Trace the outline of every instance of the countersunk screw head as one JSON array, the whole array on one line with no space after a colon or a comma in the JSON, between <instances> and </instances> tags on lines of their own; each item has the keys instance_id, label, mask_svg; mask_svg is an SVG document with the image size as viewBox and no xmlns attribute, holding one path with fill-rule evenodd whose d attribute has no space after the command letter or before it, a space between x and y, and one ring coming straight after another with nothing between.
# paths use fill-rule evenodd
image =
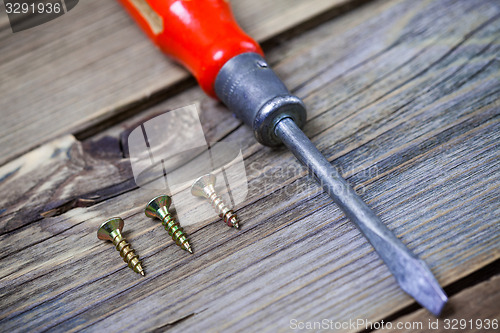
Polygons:
<instances>
[{"instance_id":1,"label":"countersunk screw head","mask_svg":"<svg viewBox=\"0 0 500 333\"><path fill-rule=\"evenodd\" d=\"M157 218L163 220L165 216L170 215L169 209L171 204L171 197L166 195L160 195L150 200L146 207L145 212L145 216L152 218Z\"/></svg>"},{"instance_id":2,"label":"countersunk screw head","mask_svg":"<svg viewBox=\"0 0 500 333\"><path fill-rule=\"evenodd\" d=\"M102 240L108 240L112 241L114 237L110 234L117 229L120 233L123 229L124 225L124 221L120 218L116 217L109 219L103 223L102 223L97 232L97 237Z\"/></svg>"},{"instance_id":3,"label":"countersunk screw head","mask_svg":"<svg viewBox=\"0 0 500 333\"><path fill-rule=\"evenodd\" d=\"M206 174L196 179L191 187L191 191L192 195L200 197L209 198L211 192L215 192L216 177L212 174Z\"/></svg>"}]
</instances>

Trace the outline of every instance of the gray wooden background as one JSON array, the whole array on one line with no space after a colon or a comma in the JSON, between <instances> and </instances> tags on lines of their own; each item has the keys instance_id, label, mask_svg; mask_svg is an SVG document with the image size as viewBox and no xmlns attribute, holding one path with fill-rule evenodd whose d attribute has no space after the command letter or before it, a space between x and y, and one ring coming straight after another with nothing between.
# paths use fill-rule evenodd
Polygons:
<instances>
[{"instance_id":1,"label":"gray wooden background","mask_svg":"<svg viewBox=\"0 0 500 333\"><path fill-rule=\"evenodd\" d=\"M39 28L13 34L4 15L0 19L0 298L0 330L5 331L212 331L289 331L292 319L300 322L356 320L408 322L436 320L402 291L369 244L284 148L270 149L257 144L252 133L217 102L204 95L186 71L160 54L115 1L82 0L73 11ZM309 113L305 133L336 166L395 234L427 263L451 298L440 322L441 332L446 319L498 319L500 315L499 259L500 255L500 121L500 2L435 0L424 1L294 0L259 1L233 0L233 9L242 27L263 44L268 59L288 87L306 103ZM216 217L185 227L195 252L192 256L176 247L160 225L144 218L143 207L155 193L136 187L124 147L125 135L139 123L165 111L198 102L207 141L235 141L241 143L249 180L249 192L246 201L235 208L242 220L240 232L229 228ZM111 244L96 239L97 226L112 215L125 218L125 235L142 259L147 276L143 279L125 265ZM300 171L285 176L281 171L295 168Z\"/></svg>"}]
</instances>

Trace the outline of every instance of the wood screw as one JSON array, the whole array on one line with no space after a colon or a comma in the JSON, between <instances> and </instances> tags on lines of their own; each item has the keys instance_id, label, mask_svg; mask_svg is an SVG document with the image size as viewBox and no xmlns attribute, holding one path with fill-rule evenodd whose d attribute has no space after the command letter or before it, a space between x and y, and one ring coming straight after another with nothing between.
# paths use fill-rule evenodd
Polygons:
<instances>
[{"instance_id":1,"label":"wood screw","mask_svg":"<svg viewBox=\"0 0 500 333\"><path fill-rule=\"evenodd\" d=\"M187 236L180 225L172 216L169 210L171 203L171 198L166 195L161 195L152 199L147 205L145 211L145 215L151 218L155 218L160 219L166 230L178 246L191 253L193 252L189 243Z\"/></svg>"},{"instance_id":2,"label":"wood screw","mask_svg":"<svg viewBox=\"0 0 500 333\"><path fill-rule=\"evenodd\" d=\"M218 215L222 218L227 225L231 227L239 228L239 221L237 215L233 211L229 209L221 198L217 193L215 189L216 177L212 174L207 174L195 180L191 188L191 193L195 196L202 197L208 199Z\"/></svg>"},{"instance_id":3,"label":"wood screw","mask_svg":"<svg viewBox=\"0 0 500 333\"><path fill-rule=\"evenodd\" d=\"M116 248L120 253L120 255L130 268L136 272L144 276L145 274L140 261L134 251L124 238L121 233L124 226L124 221L120 218L116 217L108 220L103 223L99 228L97 232L97 237L102 240L108 240L112 241Z\"/></svg>"}]
</instances>

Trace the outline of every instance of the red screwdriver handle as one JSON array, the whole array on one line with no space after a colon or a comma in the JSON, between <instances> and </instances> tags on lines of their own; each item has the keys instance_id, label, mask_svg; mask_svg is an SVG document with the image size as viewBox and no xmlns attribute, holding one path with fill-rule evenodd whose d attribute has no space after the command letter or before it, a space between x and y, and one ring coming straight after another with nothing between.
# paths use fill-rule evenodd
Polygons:
<instances>
[{"instance_id":1,"label":"red screwdriver handle","mask_svg":"<svg viewBox=\"0 0 500 333\"><path fill-rule=\"evenodd\" d=\"M161 50L183 65L194 75L205 92L212 97L216 97L214 90L214 82L219 71L228 60L242 53L253 52L263 55L260 46L239 27L234 18L228 0L119 0L141 27Z\"/></svg>"}]
</instances>

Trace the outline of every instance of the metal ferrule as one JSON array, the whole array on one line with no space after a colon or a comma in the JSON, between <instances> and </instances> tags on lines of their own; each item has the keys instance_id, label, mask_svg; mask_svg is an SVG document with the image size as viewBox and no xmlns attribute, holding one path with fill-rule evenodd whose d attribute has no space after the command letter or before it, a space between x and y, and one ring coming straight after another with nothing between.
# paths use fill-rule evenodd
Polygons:
<instances>
[{"instance_id":1,"label":"metal ferrule","mask_svg":"<svg viewBox=\"0 0 500 333\"><path fill-rule=\"evenodd\" d=\"M300 128L306 123L306 109L301 99L291 94L283 83L260 55L256 53L243 53L229 60L218 73L215 83L215 91L219 99L240 119L254 130L255 136L260 143L269 146L275 146L281 144L281 140L275 135L275 127L283 118L291 118Z\"/></svg>"}]
</instances>

